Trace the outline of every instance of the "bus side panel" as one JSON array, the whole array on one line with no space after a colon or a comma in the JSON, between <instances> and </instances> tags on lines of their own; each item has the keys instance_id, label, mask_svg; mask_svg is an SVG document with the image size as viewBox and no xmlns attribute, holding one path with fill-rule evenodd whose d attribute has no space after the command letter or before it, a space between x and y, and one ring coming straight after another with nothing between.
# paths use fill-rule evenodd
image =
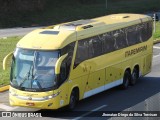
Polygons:
<instances>
[{"instance_id":1,"label":"bus side panel","mask_svg":"<svg viewBox=\"0 0 160 120\"><path fill-rule=\"evenodd\" d=\"M72 91L75 87L78 87L79 91L79 99L82 99L83 98L83 94L86 84L88 75L87 75L73 79L69 81L69 93L68 91L69 95L70 96ZM69 96L69 100L70 99L70 98ZM69 101L68 99L68 103Z\"/></svg>"},{"instance_id":2,"label":"bus side panel","mask_svg":"<svg viewBox=\"0 0 160 120\"><path fill-rule=\"evenodd\" d=\"M123 70L122 72L121 64L116 64L118 65L114 65L106 68L106 75L105 86L105 90L106 90L119 85L122 84L122 76Z\"/></svg>"},{"instance_id":3,"label":"bus side panel","mask_svg":"<svg viewBox=\"0 0 160 120\"><path fill-rule=\"evenodd\" d=\"M143 65L144 63L143 70L144 70L143 75L145 75L151 71L152 58L152 54L150 54L144 57L144 61Z\"/></svg>"},{"instance_id":4,"label":"bus side panel","mask_svg":"<svg viewBox=\"0 0 160 120\"><path fill-rule=\"evenodd\" d=\"M95 72L94 77L96 83L96 88L101 88L101 89L99 89L99 92L100 92L104 90L104 88L101 88L104 85L104 81L105 81L105 69L101 69L101 70ZM97 92L98 92L98 91Z\"/></svg>"},{"instance_id":5,"label":"bus side panel","mask_svg":"<svg viewBox=\"0 0 160 120\"><path fill-rule=\"evenodd\" d=\"M96 82L94 78L94 74L96 73L93 73L95 72L91 73L88 75L88 79L86 84L84 96L85 98L90 96L94 94L94 91L93 91L96 87Z\"/></svg>"},{"instance_id":6,"label":"bus side panel","mask_svg":"<svg viewBox=\"0 0 160 120\"><path fill-rule=\"evenodd\" d=\"M68 104L69 93L68 95L69 91L68 92L69 88L68 90L69 84L69 82L68 81L64 82L56 91L55 89L55 93L61 92L60 93L56 98L55 96L56 101L55 99L56 103L54 103L58 109L59 108L62 107Z\"/></svg>"},{"instance_id":7,"label":"bus side panel","mask_svg":"<svg viewBox=\"0 0 160 120\"><path fill-rule=\"evenodd\" d=\"M88 90L87 86L88 88L87 83L88 85L88 75L84 75L86 76L82 76L81 80L80 91L80 99L83 99L85 91L86 91L87 88Z\"/></svg>"},{"instance_id":8,"label":"bus side panel","mask_svg":"<svg viewBox=\"0 0 160 120\"><path fill-rule=\"evenodd\" d=\"M139 75L141 76L143 73L143 67L144 57L138 57L131 60L131 62L132 68L131 66L131 71L132 73L134 68L137 64L139 67Z\"/></svg>"}]
</instances>

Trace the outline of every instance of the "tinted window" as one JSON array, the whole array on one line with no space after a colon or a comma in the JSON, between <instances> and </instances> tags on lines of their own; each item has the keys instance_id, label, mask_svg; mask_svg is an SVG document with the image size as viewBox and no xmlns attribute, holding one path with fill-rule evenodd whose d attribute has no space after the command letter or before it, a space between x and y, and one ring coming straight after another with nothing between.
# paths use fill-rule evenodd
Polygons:
<instances>
[{"instance_id":1,"label":"tinted window","mask_svg":"<svg viewBox=\"0 0 160 120\"><path fill-rule=\"evenodd\" d=\"M153 30L152 22L148 22L147 24L148 34L148 40L152 35L152 28Z\"/></svg>"},{"instance_id":2,"label":"tinted window","mask_svg":"<svg viewBox=\"0 0 160 120\"><path fill-rule=\"evenodd\" d=\"M146 41L148 39L147 34L148 34L147 23L145 23L144 22L143 27L141 31L141 36L143 41Z\"/></svg>"},{"instance_id":3,"label":"tinted window","mask_svg":"<svg viewBox=\"0 0 160 120\"><path fill-rule=\"evenodd\" d=\"M91 56L95 57L98 56L102 54L102 43L98 36L91 38L90 42L92 42L92 45L93 49L92 47L93 51L93 55Z\"/></svg>"},{"instance_id":4,"label":"tinted window","mask_svg":"<svg viewBox=\"0 0 160 120\"><path fill-rule=\"evenodd\" d=\"M139 32L136 26L133 26L126 28L127 36L127 38L129 46L133 45L140 42L140 39Z\"/></svg>"},{"instance_id":5,"label":"tinted window","mask_svg":"<svg viewBox=\"0 0 160 120\"><path fill-rule=\"evenodd\" d=\"M143 30L142 28L141 34L143 41L147 41L152 35L152 22L147 22L149 23L144 23L143 26Z\"/></svg>"},{"instance_id":6,"label":"tinted window","mask_svg":"<svg viewBox=\"0 0 160 120\"><path fill-rule=\"evenodd\" d=\"M102 55L119 49L125 48L129 46L137 44L147 40L152 36L152 22L147 22L149 23L140 24L117 30L110 32L106 33L83 40L78 41L78 46L75 61L75 67L79 64L85 60Z\"/></svg>"},{"instance_id":7,"label":"tinted window","mask_svg":"<svg viewBox=\"0 0 160 120\"><path fill-rule=\"evenodd\" d=\"M107 33L103 34L101 38L102 38L102 42L103 46L102 49L103 47L103 53L108 53L115 50L116 49L115 45L116 46L114 37L112 36L112 32Z\"/></svg>"},{"instance_id":8,"label":"tinted window","mask_svg":"<svg viewBox=\"0 0 160 120\"><path fill-rule=\"evenodd\" d=\"M59 84L61 84L67 79L71 68L71 64L74 50L75 42L72 43L68 45L63 48L62 47L61 54L62 55L63 55L67 53L68 53L68 55L63 61L61 65L60 72L61 70L60 75L60 80Z\"/></svg>"},{"instance_id":9,"label":"tinted window","mask_svg":"<svg viewBox=\"0 0 160 120\"><path fill-rule=\"evenodd\" d=\"M113 36L116 41L115 49L120 49L124 48L128 46L126 39L126 37L125 30L123 29L119 30L114 31L114 35Z\"/></svg>"},{"instance_id":10,"label":"tinted window","mask_svg":"<svg viewBox=\"0 0 160 120\"><path fill-rule=\"evenodd\" d=\"M69 54L73 54L75 43L74 41L73 43L71 43L63 48L61 50L61 56L67 53Z\"/></svg>"},{"instance_id":11,"label":"tinted window","mask_svg":"<svg viewBox=\"0 0 160 120\"><path fill-rule=\"evenodd\" d=\"M76 66L83 61L89 58L89 54L88 56L89 52L89 42L86 38L86 40L82 40L78 41L77 52L76 51L75 65L73 66Z\"/></svg>"}]
</instances>

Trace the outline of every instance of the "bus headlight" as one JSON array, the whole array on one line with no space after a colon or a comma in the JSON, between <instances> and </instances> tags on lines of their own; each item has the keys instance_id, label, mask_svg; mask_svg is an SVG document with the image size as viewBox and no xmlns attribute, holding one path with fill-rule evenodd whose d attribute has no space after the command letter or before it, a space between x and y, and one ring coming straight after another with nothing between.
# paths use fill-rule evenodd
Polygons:
<instances>
[{"instance_id":1,"label":"bus headlight","mask_svg":"<svg viewBox=\"0 0 160 120\"><path fill-rule=\"evenodd\" d=\"M59 95L61 91L60 91L55 94L54 94L47 96L42 97L47 100L55 97Z\"/></svg>"}]
</instances>

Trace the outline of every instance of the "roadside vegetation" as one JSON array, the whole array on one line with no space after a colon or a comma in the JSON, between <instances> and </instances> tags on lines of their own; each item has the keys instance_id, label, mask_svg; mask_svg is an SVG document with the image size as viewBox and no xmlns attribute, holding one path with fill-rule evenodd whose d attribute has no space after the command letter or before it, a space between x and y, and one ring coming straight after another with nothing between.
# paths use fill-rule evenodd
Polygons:
<instances>
[{"instance_id":1,"label":"roadside vegetation","mask_svg":"<svg viewBox=\"0 0 160 120\"><path fill-rule=\"evenodd\" d=\"M7 65L8 67L6 71L3 71L3 58L9 53L13 51L16 46L16 44L19 40L21 37L8 37L10 38L6 38L0 39L0 86L3 86L9 84L9 79L10 67L9 67L11 62L11 58L10 61L8 61Z\"/></svg>"},{"instance_id":2,"label":"roadside vegetation","mask_svg":"<svg viewBox=\"0 0 160 120\"><path fill-rule=\"evenodd\" d=\"M19 27L38 26L55 24L63 22L71 21L81 19L85 19L97 17L115 13L145 13L151 11L151 12L159 10L160 0L33 0L35 1L29 0L19 0L5 1L1 2L3 0L0 0L0 5L1 3L0 12L0 28L13 27Z\"/></svg>"},{"instance_id":3,"label":"roadside vegetation","mask_svg":"<svg viewBox=\"0 0 160 120\"><path fill-rule=\"evenodd\" d=\"M160 40L160 21L158 22L156 22L156 31L153 35L153 39L156 40Z\"/></svg>"}]
</instances>

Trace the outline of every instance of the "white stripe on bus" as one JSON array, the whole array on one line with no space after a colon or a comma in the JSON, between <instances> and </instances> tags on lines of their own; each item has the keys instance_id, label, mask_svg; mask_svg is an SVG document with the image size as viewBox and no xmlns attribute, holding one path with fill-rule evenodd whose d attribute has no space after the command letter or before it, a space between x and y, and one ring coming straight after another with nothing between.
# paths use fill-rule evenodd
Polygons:
<instances>
[{"instance_id":1,"label":"white stripe on bus","mask_svg":"<svg viewBox=\"0 0 160 120\"><path fill-rule=\"evenodd\" d=\"M123 79L119 79L121 80L117 80L113 82L109 83L108 83L105 85L94 89L86 92L84 93L84 97L82 98L86 98L89 97L93 95L101 92L109 89L122 84L123 83Z\"/></svg>"}]
</instances>

